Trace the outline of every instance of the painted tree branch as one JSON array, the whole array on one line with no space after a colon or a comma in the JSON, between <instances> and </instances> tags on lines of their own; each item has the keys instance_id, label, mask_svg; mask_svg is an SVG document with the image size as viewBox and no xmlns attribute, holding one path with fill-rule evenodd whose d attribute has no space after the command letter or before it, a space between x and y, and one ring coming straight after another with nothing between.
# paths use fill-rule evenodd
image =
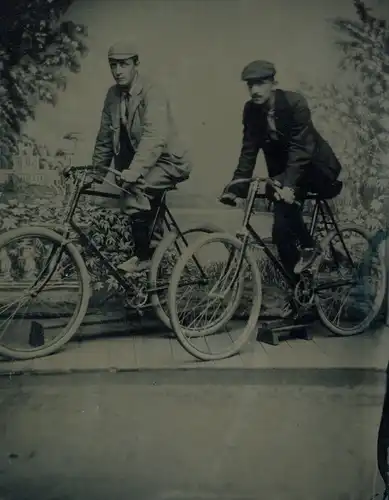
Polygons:
<instances>
[{"instance_id":1,"label":"painted tree branch","mask_svg":"<svg viewBox=\"0 0 389 500\"><path fill-rule=\"evenodd\" d=\"M352 219L355 214L357 221L370 224L375 228L382 223L387 209L387 193L389 189L389 174L387 164L389 160L389 101L387 97L389 88L389 31L385 21L373 16L362 1L354 0L359 21L337 18L331 20L333 27L346 36L335 41L335 45L341 50L343 56L340 63L340 76L334 84L320 87L306 86L305 90L319 121L326 129L326 134L330 141L334 141L335 147L344 167L344 172L348 196L347 202L342 207L342 214Z\"/></svg>"},{"instance_id":2,"label":"painted tree branch","mask_svg":"<svg viewBox=\"0 0 389 500\"><path fill-rule=\"evenodd\" d=\"M85 26L69 21L60 21L73 0L3 0L0 18L0 119L1 123L0 134L0 151L3 159L10 159L22 134L23 125L29 119L34 118L34 111L37 104L42 101L55 105L58 97L58 91L66 88L66 72L78 72L80 68L80 60L87 52L85 41L87 30Z\"/></svg>"}]
</instances>

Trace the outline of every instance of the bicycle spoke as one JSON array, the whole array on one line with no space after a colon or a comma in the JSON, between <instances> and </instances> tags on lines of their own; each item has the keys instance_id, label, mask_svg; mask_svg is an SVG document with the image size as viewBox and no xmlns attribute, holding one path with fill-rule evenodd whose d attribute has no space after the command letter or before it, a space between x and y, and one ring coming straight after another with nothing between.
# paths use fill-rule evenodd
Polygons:
<instances>
[{"instance_id":1,"label":"bicycle spoke","mask_svg":"<svg viewBox=\"0 0 389 500\"><path fill-rule=\"evenodd\" d=\"M336 233L332 235L327 248L325 249L315 272L315 279L316 303L320 317L326 326L338 335L351 335L364 331L374 319L378 312L383 301L386 285L385 263L378 253L372 251L371 243L365 229L352 225L341 228L341 236ZM335 259L331 260L335 254Z\"/></svg>"},{"instance_id":2,"label":"bicycle spoke","mask_svg":"<svg viewBox=\"0 0 389 500\"><path fill-rule=\"evenodd\" d=\"M46 236L46 232L53 234L51 230L39 229L43 234L28 233L28 228L23 228L18 238L12 238L0 248L1 256L6 259L7 267L7 276L1 275L1 271L4 267L4 260L0 271L0 352L8 356L23 359L36 356L39 351L50 350L51 346L61 342L67 327L71 325L78 312L82 290L81 280L78 269L66 249ZM36 346L31 343L33 328L40 328L40 344Z\"/></svg>"},{"instance_id":3,"label":"bicycle spoke","mask_svg":"<svg viewBox=\"0 0 389 500\"><path fill-rule=\"evenodd\" d=\"M242 248L240 241L220 234L202 238L193 244L182 257L173 272L170 292L177 290L169 299L173 327L179 340L187 350L200 359L218 359L231 355L238 350L252 332L256 322L255 315L259 313L261 295L259 271L252 258L248 262L246 255L242 263L240 248ZM190 271L194 256L206 271L207 277L207 284L203 286L184 288L182 285ZM248 324L243 315L238 318L236 315L239 309L244 295L244 306L250 310ZM174 296L174 310L171 304ZM256 307L250 306L253 300Z\"/></svg>"},{"instance_id":4,"label":"bicycle spoke","mask_svg":"<svg viewBox=\"0 0 389 500\"><path fill-rule=\"evenodd\" d=\"M0 324L0 328L3 325L9 325L12 320L15 316L18 310L22 309L21 308L25 303L25 301L22 301L20 304L12 314L4 322ZM1 340L4 334L0 333L0 338Z\"/></svg>"}]
</instances>

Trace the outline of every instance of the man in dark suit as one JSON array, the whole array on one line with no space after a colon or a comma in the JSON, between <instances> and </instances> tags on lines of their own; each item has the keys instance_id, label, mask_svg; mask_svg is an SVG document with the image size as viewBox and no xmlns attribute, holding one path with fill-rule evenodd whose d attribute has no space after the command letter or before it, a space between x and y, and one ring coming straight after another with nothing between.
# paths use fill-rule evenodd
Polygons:
<instances>
[{"instance_id":1,"label":"man in dark suit","mask_svg":"<svg viewBox=\"0 0 389 500\"><path fill-rule=\"evenodd\" d=\"M160 240L162 233L162 213L158 221L157 227L150 242L150 230L164 190L169 189L189 178L192 166L186 149L180 141L168 99L160 85L157 85L138 71L139 61L138 49L131 43L125 41L116 43L109 48L108 57L111 71L116 84L109 88L103 107L100 127L96 140L92 162L96 166L109 166L113 160L116 169L121 171L125 189L132 194L123 196L122 203L122 210L131 216L131 225L135 248L135 256L122 264L118 268L128 273L141 272L149 267L152 253ZM116 182L109 173L107 183Z\"/></svg>"},{"instance_id":2,"label":"man in dark suit","mask_svg":"<svg viewBox=\"0 0 389 500\"><path fill-rule=\"evenodd\" d=\"M377 442L377 458L378 468L385 485L385 489L384 500L388 500L389 496L389 459L388 461L389 453L389 363L386 370L386 388L382 410Z\"/></svg>"},{"instance_id":3,"label":"man in dark suit","mask_svg":"<svg viewBox=\"0 0 389 500\"><path fill-rule=\"evenodd\" d=\"M278 185L278 189L267 189L267 194L274 202L274 221L272 235L282 262L285 268L297 281L298 275L312 263L319 251L304 222L300 203L294 203L302 200L308 191L325 193L337 178L341 170L341 166L330 146L320 135L312 123L310 110L304 97L300 93L275 89L275 66L267 61L253 61L244 68L241 76L243 81L247 84L251 99L245 103L243 114L243 140L238 165L233 175L233 180L252 177L259 151L263 150L269 175ZM237 197L246 198L248 190L248 184L231 186L227 185L220 200L231 205ZM284 309L283 317L293 314L289 302ZM298 241L301 251L298 250Z\"/></svg>"}]
</instances>

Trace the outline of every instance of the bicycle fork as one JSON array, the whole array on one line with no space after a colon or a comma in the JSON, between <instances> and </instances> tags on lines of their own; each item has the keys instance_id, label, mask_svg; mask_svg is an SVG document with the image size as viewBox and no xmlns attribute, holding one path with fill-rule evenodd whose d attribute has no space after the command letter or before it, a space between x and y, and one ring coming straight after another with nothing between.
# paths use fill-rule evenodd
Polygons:
<instances>
[{"instance_id":1,"label":"bicycle fork","mask_svg":"<svg viewBox=\"0 0 389 500\"><path fill-rule=\"evenodd\" d=\"M45 265L39 275L36 279L34 284L32 285L30 294L32 298L37 297L39 293L43 290L54 274L60 261L63 254L63 250L69 242L68 238L71 231L67 230L63 236L63 240L60 245L52 249ZM47 273L45 277L43 276Z\"/></svg>"},{"instance_id":2,"label":"bicycle fork","mask_svg":"<svg viewBox=\"0 0 389 500\"><path fill-rule=\"evenodd\" d=\"M231 252L226 265L226 271L224 275L217 282L212 288L209 293L209 296L213 298L224 299L229 292L233 289L239 277L242 266L244 255L243 249L240 253L238 264L235 270L231 267L231 265L235 257L235 252ZM223 289L223 284L220 291L219 289L220 283L224 284L227 280L232 274L233 272L233 277L231 283Z\"/></svg>"},{"instance_id":3,"label":"bicycle fork","mask_svg":"<svg viewBox=\"0 0 389 500\"><path fill-rule=\"evenodd\" d=\"M242 246L239 257L238 264L233 274L233 277L230 285L222 291L216 292L216 288L220 282L231 276L233 271L232 268L226 273L226 276L221 278L212 288L209 294L210 296L215 298L224 299L235 285L242 269L245 252L249 242L250 234L247 227L253 208L255 197L258 191L259 183L258 181L254 181L250 187L246 209L242 224L242 230L236 233L236 238L242 241ZM226 269L229 269L235 257L235 252L233 251L230 255L227 262Z\"/></svg>"}]
</instances>

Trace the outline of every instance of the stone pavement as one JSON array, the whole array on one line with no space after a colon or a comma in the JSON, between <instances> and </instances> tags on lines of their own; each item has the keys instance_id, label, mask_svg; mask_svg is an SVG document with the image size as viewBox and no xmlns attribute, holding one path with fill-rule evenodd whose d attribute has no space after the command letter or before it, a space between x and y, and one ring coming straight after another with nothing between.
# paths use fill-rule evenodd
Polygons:
<instances>
[{"instance_id":1,"label":"stone pavement","mask_svg":"<svg viewBox=\"0 0 389 500\"><path fill-rule=\"evenodd\" d=\"M357 369L367 371L384 371L389 358L389 329L383 326L364 334L352 337L332 337L319 323L313 330L313 340L308 341L299 339L281 341L277 347L254 341L240 354L225 360L205 362L197 361L182 349L178 342L166 333L156 333L155 328L138 332L94 336L86 335L69 343L59 352L47 357L24 361L0 361L0 375L8 375L22 373L52 373L110 371L169 370L188 370L205 371L203 369L245 371L263 369Z\"/></svg>"}]
</instances>

